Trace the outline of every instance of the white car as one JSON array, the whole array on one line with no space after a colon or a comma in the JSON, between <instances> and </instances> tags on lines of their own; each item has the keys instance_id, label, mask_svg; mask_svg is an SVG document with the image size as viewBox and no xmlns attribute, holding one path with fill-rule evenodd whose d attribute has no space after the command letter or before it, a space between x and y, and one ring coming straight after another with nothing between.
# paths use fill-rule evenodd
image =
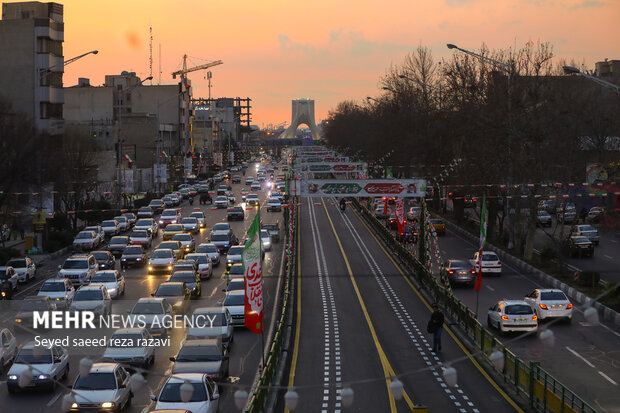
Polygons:
<instances>
[{"instance_id":1,"label":"white car","mask_svg":"<svg viewBox=\"0 0 620 413\"><path fill-rule=\"evenodd\" d=\"M112 220L106 220L101 223L101 225L106 236L109 237L117 235L120 233L120 225L118 221L114 219Z\"/></svg>"},{"instance_id":2,"label":"white car","mask_svg":"<svg viewBox=\"0 0 620 413\"><path fill-rule=\"evenodd\" d=\"M105 240L105 233L101 225L96 225L92 226L84 227L83 231L93 231L96 233L99 238L100 244L101 244L106 241Z\"/></svg>"},{"instance_id":3,"label":"white car","mask_svg":"<svg viewBox=\"0 0 620 413\"><path fill-rule=\"evenodd\" d=\"M501 275L502 269L502 265L500 260L496 253L492 251L483 251L480 263L481 267L482 273L486 273L493 274L498 276ZM470 261L471 264L477 271L478 267L478 258L479 252L476 252L473 257Z\"/></svg>"},{"instance_id":4,"label":"white car","mask_svg":"<svg viewBox=\"0 0 620 413\"><path fill-rule=\"evenodd\" d=\"M89 286L93 286L100 285L105 286L111 298L113 299L125 294L126 283L123 275L117 270L105 270L103 271L97 271L92 278Z\"/></svg>"},{"instance_id":5,"label":"white car","mask_svg":"<svg viewBox=\"0 0 620 413\"><path fill-rule=\"evenodd\" d=\"M221 222L216 224L212 227L211 234L212 235L214 235L219 233L232 234L232 229L229 223L223 222Z\"/></svg>"},{"instance_id":6,"label":"white car","mask_svg":"<svg viewBox=\"0 0 620 413\"><path fill-rule=\"evenodd\" d=\"M35 351L35 342L33 341L21 347L7 375L7 388L9 393L13 394L21 389L18 383L19 376L24 371L32 368L33 372L33 378L26 387L29 389L38 388L55 389L56 385L56 381L67 378L69 370L69 356L68 352L65 348L55 345L47 346L38 346Z\"/></svg>"},{"instance_id":7,"label":"white car","mask_svg":"<svg viewBox=\"0 0 620 413\"><path fill-rule=\"evenodd\" d=\"M73 411L92 409L108 411L121 411L130 404L133 394L130 389L130 374L120 364L114 363L94 363L88 375L84 376L78 375L72 387L72 392L75 398L75 402L71 405L70 410Z\"/></svg>"},{"instance_id":8,"label":"white car","mask_svg":"<svg viewBox=\"0 0 620 413\"><path fill-rule=\"evenodd\" d=\"M200 228L205 228L206 221L205 218L204 213L199 210L191 213L189 216L197 219Z\"/></svg>"},{"instance_id":9,"label":"white car","mask_svg":"<svg viewBox=\"0 0 620 413\"><path fill-rule=\"evenodd\" d=\"M36 266L34 262L31 258L27 257L20 258L14 258L9 260L6 264L7 267L13 267L18 278L18 282L24 283L30 280L35 278L36 274Z\"/></svg>"},{"instance_id":10,"label":"white car","mask_svg":"<svg viewBox=\"0 0 620 413\"><path fill-rule=\"evenodd\" d=\"M72 246L75 251L90 251L97 248L100 244L100 239L98 235L93 231L81 231L75 236Z\"/></svg>"},{"instance_id":11,"label":"white car","mask_svg":"<svg viewBox=\"0 0 620 413\"><path fill-rule=\"evenodd\" d=\"M118 216L113 219L119 222L120 231L123 232L128 230L131 228L130 225L129 220L124 216Z\"/></svg>"},{"instance_id":12,"label":"white car","mask_svg":"<svg viewBox=\"0 0 620 413\"><path fill-rule=\"evenodd\" d=\"M17 351L17 343L16 339L13 334L9 329L5 328L0 331L0 370L4 370L5 367L10 365L16 357Z\"/></svg>"},{"instance_id":13,"label":"white car","mask_svg":"<svg viewBox=\"0 0 620 413\"><path fill-rule=\"evenodd\" d=\"M566 318L569 322L572 320L573 310L573 306L563 291L556 289L536 289L526 296L525 295L524 301L530 305L537 315L540 321L550 318Z\"/></svg>"},{"instance_id":14,"label":"white car","mask_svg":"<svg viewBox=\"0 0 620 413\"><path fill-rule=\"evenodd\" d=\"M184 258L187 260L193 260L197 262L198 266L198 272L201 279L211 279L213 272L213 263L211 259L207 253L191 253Z\"/></svg>"},{"instance_id":15,"label":"white car","mask_svg":"<svg viewBox=\"0 0 620 413\"><path fill-rule=\"evenodd\" d=\"M246 177L245 181L245 185L250 185L254 182L254 178L252 177Z\"/></svg>"},{"instance_id":16,"label":"white car","mask_svg":"<svg viewBox=\"0 0 620 413\"><path fill-rule=\"evenodd\" d=\"M196 249L196 253L204 253L208 255L212 262L214 266L218 266L220 262L221 258L219 251L216 245L211 243L201 243Z\"/></svg>"},{"instance_id":17,"label":"white car","mask_svg":"<svg viewBox=\"0 0 620 413\"><path fill-rule=\"evenodd\" d=\"M152 273L161 272L169 273L172 269L173 264L176 260L176 256L172 249L156 249L153 253L149 260L148 265L148 273Z\"/></svg>"},{"instance_id":18,"label":"white car","mask_svg":"<svg viewBox=\"0 0 620 413\"><path fill-rule=\"evenodd\" d=\"M211 377L205 374L191 373L177 374L168 378L158 396L150 395L151 399L156 402L155 407L156 410L169 410L179 409L179 411L190 411L193 413L216 413L219 409L219 400L220 396L218 387ZM190 400L187 402L182 401L180 389L184 383L190 383L193 387L193 391Z\"/></svg>"},{"instance_id":19,"label":"white car","mask_svg":"<svg viewBox=\"0 0 620 413\"><path fill-rule=\"evenodd\" d=\"M172 308L168 302L163 298L148 297L144 297L139 299L130 312L130 317L135 323L139 323L143 321L147 329L151 335L165 335L168 330L165 320L171 318L173 313Z\"/></svg>"},{"instance_id":20,"label":"white car","mask_svg":"<svg viewBox=\"0 0 620 413\"><path fill-rule=\"evenodd\" d=\"M69 279L58 279L50 278L43 283L37 295L40 296L48 296L52 302L56 303L57 308L62 309L68 309L70 306L75 294L75 288Z\"/></svg>"},{"instance_id":21,"label":"white car","mask_svg":"<svg viewBox=\"0 0 620 413\"><path fill-rule=\"evenodd\" d=\"M271 250L271 238L268 231L264 229L260 230L260 236L262 245L265 251L267 251Z\"/></svg>"},{"instance_id":22,"label":"white car","mask_svg":"<svg viewBox=\"0 0 620 413\"><path fill-rule=\"evenodd\" d=\"M257 194L248 194L246 198L246 204L251 205L258 205L259 203L259 199Z\"/></svg>"},{"instance_id":23,"label":"white car","mask_svg":"<svg viewBox=\"0 0 620 413\"><path fill-rule=\"evenodd\" d=\"M225 347L229 347L234 340L234 330L231 316L226 307L201 307L194 310L192 317L195 323L195 327L188 328L186 339L222 338L222 343Z\"/></svg>"},{"instance_id":24,"label":"white car","mask_svg":"<svg viewBox=\"0 0 620 413\"><path fill-rule=\"evenodd\" d=\"M152 236L155 237L159 234L158 233L159 228L157 222L152 218L140 218L136 223L134 227L135 230L144 230L149 231Z\"/></svg>"},{"instance_id":25,"label":"white car","mask_svg":"<svg viewBox=\"0 0 620 413\"><path fill-rule=\"evenodd\" d=\"M251 186L250 184L250 189L253 190L261 190L261 183L257 181L256 182L252 182ZM259 178L260 180L260 177Z\"/></svg>"},{"instance_id":26,"label":"white car","mask_svg":"<svg viewBox=\"0 0 620 413\"><path fill-rule=\"evenodd\" d=\"M245 322L244 310L245 302L245 290L234 290L226 293L224 301L219 303L228 310L232 318L233 325L238 326L244 326Z\"/></svg>"},{"instance_id":27,"label":"white car","mask_svg":"<svg viewBox=\"0 0 620 413\"><path fill-rule=\"evenodd\" d=\"M190 233L198 233L200 229L200 225L197 218L193 217L189 216L191 217L186 217L182 219L181 223L183 227L183 230Z\"/></svg>"},{"instance_id":28,"label":"white car","mask_svg":"<svg viewBox=\"0 0 620 413\"><path fill-rule=\"evenodd\" d=\"M225 196L218 196L214 202L214 206L218 208L227 208L228 206L228 198Z\"/></svg>"},{"instance_id":29,"label":"white car","mask_svg":"<svg viewBox=\"0 0 620 413\"><path fill-rule=\"evenodd\" d=\"M150 230L138 230L134 229L131 234L129 239L132 245L143 245L146 249L151 248L152 244L152 236Z\"/></svg>"},{"instance_id":30,"label":"white car","mask_svg":"<svg viewBox=\"0 0 620 413\"><path fill-rule=\"evenodd\" d=\"M154 360L155 346L149 344L152 337L146 328L123 328L115 331L109 341L103 356L103 362L109 362L120 363L147 369L154 364Z\"/></svg>"},{"instance_id":31,"label":"white car","mask_svg":"<svg viewBox=\"0 0 620 413\"><path fill-rule=\"evenodd\" d=\"M275 197L273 197L268 200L266 208L269 213L269 211L280 212L282 209L282 207L280 199Z\"/></svg>"},{"instance_id":32,"label":"white car","mask_svg":"<svg viewBox=\"0 0 620 413\"><path fill-rule=\"evenodd\" d=\"M69 308L69 311L91 311L99 316L106 316L110 314L111 302L111 298L105 286L99 285L87 285L89 286L84 286L78 289L75 294L72 302Z\"/></svg>"},{"instance_id":33,"label":"white car","mask_svg":"<svg viewBox=\"0 0 620 413\"><path fill-rule=\"evenodd\" d=\"M501 300L493 306L489 308L487 322L488 328L496 328L502 332L535 332L538 328L538 317L527 302L519 300Z\"/></svg>"}]
</instances>

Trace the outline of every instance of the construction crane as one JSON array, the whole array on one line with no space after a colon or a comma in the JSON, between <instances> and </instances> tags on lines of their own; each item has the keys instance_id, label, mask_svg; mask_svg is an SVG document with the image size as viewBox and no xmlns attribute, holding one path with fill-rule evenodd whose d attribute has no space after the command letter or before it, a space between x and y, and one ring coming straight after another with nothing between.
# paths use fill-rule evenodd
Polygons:
<instances>
[{"instance_id":1,"label":"construction crane","mask_svg":"<svg viewBox=\"0 0 620 413\"><path fill-rule=\"evenodd\" d=\"M219 60L208 63L190 68L187 68L187 55L184 55L183 60L183 69L173 72L172 75L173 79L175 79L177 75L180 75L182 80L185 80L186 74L195 71L205 69L222 64L223 64L223 61Z\"/></svg>"}]
</instances>

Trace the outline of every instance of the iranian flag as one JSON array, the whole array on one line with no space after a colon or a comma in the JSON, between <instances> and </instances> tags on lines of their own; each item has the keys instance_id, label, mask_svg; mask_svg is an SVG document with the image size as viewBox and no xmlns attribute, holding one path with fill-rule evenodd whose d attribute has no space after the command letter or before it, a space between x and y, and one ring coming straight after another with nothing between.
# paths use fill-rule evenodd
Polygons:
<instances>
[{"instance_id":1,"label":"iranian flag","mask_svg":"<svg viewBox=\"0 0 620 413\"><path fill-rule=\"evenodd\" d=\"M242 253L245 285L245 303L244 307L245 325L249 330L257 334L262 333L263 310L262 277L261 249L260 228L260 218L258 212L247 232L248 236L248 240Z\"/></svg>"},{"instance_id":2,"label":"iranian flag","mask_svg":"<svg viewBox=\"0 0 620 413\"><path fill-rule=\"evenodd\" d=\"M167 152L165 151L161 151L161 155L165 158L167 158L165 159L169 158L169 156Z\"/></svg>"},{"instance_id":3,"label":"iranian flag","mask_svg":"<svg viewBox=\"0 0 620 413\"><path fill-rule=\"evenodd\" d=\"M134 161L134 159L129 155L131 154L126 153L124 156L124 157L129 163L133 163Z\"/></svg>"},{"instance_id":4,"label":"iranian flag","mask_svg":"<svg viewBox=\"0 0 620 413\"><path fill-rule=\"evenodd\" d=\"M481 264L483 249L485 243L486 237L487 224L486 209L486 197L487 196L483 195L482 205L482 209L480 221L481 225L480 230L479 251L476 266L477 264L477 274L474 289L479 292L482 284L482 268Z\"/></svg>"}]
</instances>

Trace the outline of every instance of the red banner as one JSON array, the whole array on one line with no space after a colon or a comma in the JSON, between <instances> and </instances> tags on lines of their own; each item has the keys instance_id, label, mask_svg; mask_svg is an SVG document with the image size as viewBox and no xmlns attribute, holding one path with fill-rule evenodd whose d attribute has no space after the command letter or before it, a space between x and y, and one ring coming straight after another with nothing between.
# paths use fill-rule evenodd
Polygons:
<instances>
[{"instance_id":1,"label":"red banner","mask_svg":"<svg viewBox=\"0 0 620 413\"><path fill-rule=\"evenodd\" d=\"M395 213L397 221L398 227L398 231L400 235L404 235L404 226L405 222L404 211L404 200L402 199L397 199L396 202L395 209Z\"/></svg>"},{"instance_id":2,"label":"red banner","mask_svg":"<svg viewBox=\"0 0 620 413\"><path fill-rule=\"evenodd\" d=\"M386 216L388 211L388 199L389 198L385 197L384 204L383 215Z\"/></svg>"},{"instance_id":3,"label":"red banner","mask_svg":"<svg viewBox=\"0 0 620 413\"><path fill-rule=\"evenodd\" d=\"M356 170L356 166L355 165L347 164L342 164L340 165L334 165L333 168L334 171L354 171Z\"/></svg>"},{"instance_id":4,"label":"red banner","mask_svg":"<svg viewBox=\"0 0 620 413\"><path fill-rule=\"evenodd\" d=\"M396 194L400 194L405 188L399 183L369 183L363 188L368 194L383 193Z\"/></svg>"}]
</instances>

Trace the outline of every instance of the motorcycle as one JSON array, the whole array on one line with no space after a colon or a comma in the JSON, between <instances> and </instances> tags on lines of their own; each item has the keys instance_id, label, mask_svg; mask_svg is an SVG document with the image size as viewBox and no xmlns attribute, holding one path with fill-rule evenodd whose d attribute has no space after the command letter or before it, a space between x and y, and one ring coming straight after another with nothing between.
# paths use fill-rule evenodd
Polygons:
<instances>
[{"instance_id":1,"label":"motorcycle","mask_svg":"<svg viewBox=\"0 0 620 413\"><path fill-rule=\"evenodd\" d=\"M341 212L345 212L346 208L346 203L342 202L340 204L340 208Z\"/></svg>"},{"instance_id":2,"label":"motorcycle","mask_svg":"<svg viewBox=\"0 0 620 413\"><path fill-rule=\"evenodd\" d=\"M189 197L188 202L189 200L189 204L190 206L193 205L193 197Z\"/></svg>"}]
</instances>

